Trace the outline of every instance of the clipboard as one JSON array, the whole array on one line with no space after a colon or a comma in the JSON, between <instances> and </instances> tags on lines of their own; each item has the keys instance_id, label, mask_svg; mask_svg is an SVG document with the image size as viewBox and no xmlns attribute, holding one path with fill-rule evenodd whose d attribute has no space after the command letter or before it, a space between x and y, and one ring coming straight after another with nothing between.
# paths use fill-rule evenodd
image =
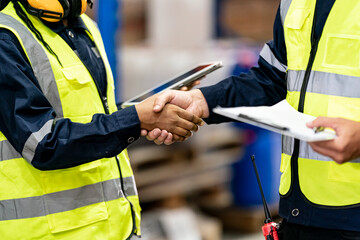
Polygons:
<instances>
[{"instance_id":1,"label":"clipboard","mask_svg":"<svg viewBox=\"0 0 360 240\"><path fill-rule=\"evenodd\" d=\"M290 105L288 104L286 100L284 100L272 106L241 107L227 108L217 107L213 109L213 112L235 120L243 122L269 130L275 132L302 140L308 142L330 140L336 138L335 132L331 129L324 128L319 131L319 129L313 129L306 127L306 123L314 120L316 117L299 112Z\"/></svg>"}]
</instances>

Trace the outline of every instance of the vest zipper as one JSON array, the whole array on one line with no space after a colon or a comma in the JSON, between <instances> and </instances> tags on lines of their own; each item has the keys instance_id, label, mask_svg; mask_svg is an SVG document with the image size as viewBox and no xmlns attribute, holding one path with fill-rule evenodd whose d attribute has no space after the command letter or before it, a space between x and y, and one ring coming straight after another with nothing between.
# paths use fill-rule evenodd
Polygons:
<instances>
[{"instance_id":1,"label":"vest zipper","mask_svg":"<svg viewBox=\"0 0 360 240\"><path fill-rule=\"evenodd\" d=\"M131 238L137 230L135 215L134 207L130 200L127 197L125 191L120 164L120 161L118 157L119 156L115 156L116 162L117 164L120 177L121 189L124 195L124 197L128 202L130 205L131 212L133 224L133 228L131 232L131 233L127 239L131 239ZM98 84L93 75L91 72L92 71L88 71L91 76L96 87L102 103L105 114L110 114L110 110L107 97L103 95Z\"/></svg>"},{"instance_id":2,"label":"vest zipper","mask_svg":"<svg viewBox=\"0 0 360 240\"><path fill-rule=\"evenodd\" d=\"M121 170L120 161L118 157L119 156L115 156L116 161L120 177L120 183L121 189L124 195L124 197L130 205L133 227L131 232L127 239L127 240L131 239L137 230L135 215L134 207L130 200L128 199L125 191L123 178ZM94 82L98 91L99 95L101 99L105 114L110 114L110 111L107 99L107 97L102 95L102 94L98 85L96 81L94 79Z\"/></svg>"},{"instance_id":3,"label":"vest zipper","mask_svg":"<svg viewBox=\"0 0 360 240\"><path fill-rule=\"evenodd\" d=\"M101 96L102 101L105 112L107 115L110 114L109 107L107 100L107 97L103 96Z\"/></svg>"},{"instance_id":4,"label":"vest zipper","mask_svg":"<svg viewBox=\"0 0 360 240\"><path fill-rule=\"evenodd\" d=\"M312 27L311 38L311 49L309 58L302 85L300 92L300 95L298 107L298 111L302 113L304 112L304 106L306 94L306 91L311 73L316 54L318 49L318 45L321 35L315 40L315 22L316 24L317 1L315 4L315 8ZM298 168L298 162L300 143L300 139L295 139L294 144L294 148L293 153L291 159L291 186L288 195L292 192L293 187L295 186L301 195L301 192L299 183Z\"/></svg>"},{"instance_id":5,"label":"vest zipper","mask_svg":"<svg viewBox=\"0 0 360 240\"><path fill-rule=\"evenodd\" d=\"M136 233L137 229L136 223L135 212L134 207L130 200L127 198L124 186L124 183L121 170L120 161L118 157L119 156L115 156L116 161L119 173L121 189L124 195L124 197L130 205L131 213L132 217L133 227L131 232L127 239L127 240L131 239L134 234ZM93 75L90 71L88 71L92 78L97 90L102 103L105 114L110 114L110 110L107 97L103 95L98 84Z\"/></svg>"},{"instance_id":6,"label":"vest zipper","mask_svg":"<svg viewBox=\"0 0 360 240\"><path fill-rule=\"evenodd\" d=\"M311 71L315 58L318 47L318 45L320 37L317 39L314 38L315 24L315 19L316 17L314 15L314 20L312 29L311 40L311 50L307 67L303 81L300 93L300 97L299 101L298 110L299 112L303 112L304 110L304 106L306 91L308 84L311 72Z\"/></svg>"}]
</instances>

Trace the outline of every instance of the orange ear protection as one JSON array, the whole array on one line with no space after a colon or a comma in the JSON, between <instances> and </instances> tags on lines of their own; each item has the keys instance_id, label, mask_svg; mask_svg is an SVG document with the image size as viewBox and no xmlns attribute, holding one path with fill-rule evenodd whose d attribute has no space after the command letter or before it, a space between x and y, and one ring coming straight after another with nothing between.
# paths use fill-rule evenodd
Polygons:
<instances>
[{"instance_id":1,"label":"orange ear protection","mask_svg":"<svg viewBox=\"0 0 360 240\"><path fill-rule=\"evenodd\" d=\"M87 5L88 3L92 8L93 0L20 0L23 4L29 14L36 16L50 22L55 22L59 21L63 19L72 19L79 16L86 11Z\"/></svg>"}]
</instances>

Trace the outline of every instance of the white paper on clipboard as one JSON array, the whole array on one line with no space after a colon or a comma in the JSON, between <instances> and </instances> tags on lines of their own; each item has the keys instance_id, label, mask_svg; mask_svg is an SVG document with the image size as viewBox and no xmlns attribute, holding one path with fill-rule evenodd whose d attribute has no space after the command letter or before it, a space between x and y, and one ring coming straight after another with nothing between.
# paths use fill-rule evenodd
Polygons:
<instances>
[{"instance_id":1,"label":"white paper on clipboard","mask_svg":"<svg viewBox=\"0 0 360 240\"><path fill-rule=\"evenodd\" d=\"M293 137L307 142L329 140L336 138L335 132L330 129L326 129L317 133L313 129L306 127L306 123L315 119L316 117L305 114L299 112L290 105L288 104L286 100L284 100L272 106L242 107L225 108L219 107L214 108L213 111L218 114L243 122L285 135Z\"/></svg>"}]
</instances>

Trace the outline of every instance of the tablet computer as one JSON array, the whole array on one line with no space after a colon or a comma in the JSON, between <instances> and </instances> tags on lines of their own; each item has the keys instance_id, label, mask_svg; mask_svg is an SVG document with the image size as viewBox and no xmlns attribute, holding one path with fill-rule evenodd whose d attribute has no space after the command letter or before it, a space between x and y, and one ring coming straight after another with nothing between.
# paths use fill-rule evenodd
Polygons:
<instances>
[{"instance_id":1,"label":"tablet computer","mask_svg":"<svg viewBox=\"0 0 360 240\"><path fill-rule=\"evenodd\" d=\"M130 99L125 101L121 104L121 108L125 108L136 104L141 102L147 98L155 94L163 91L169 89L173 89L177 90L184 86L188 86L193 82L203 77L209 73L213 71L222 67L222 61L218 61L216 62L212 62L208 63L200 64L189 70L158 85Z\"/></svg>"}]
</instances>

